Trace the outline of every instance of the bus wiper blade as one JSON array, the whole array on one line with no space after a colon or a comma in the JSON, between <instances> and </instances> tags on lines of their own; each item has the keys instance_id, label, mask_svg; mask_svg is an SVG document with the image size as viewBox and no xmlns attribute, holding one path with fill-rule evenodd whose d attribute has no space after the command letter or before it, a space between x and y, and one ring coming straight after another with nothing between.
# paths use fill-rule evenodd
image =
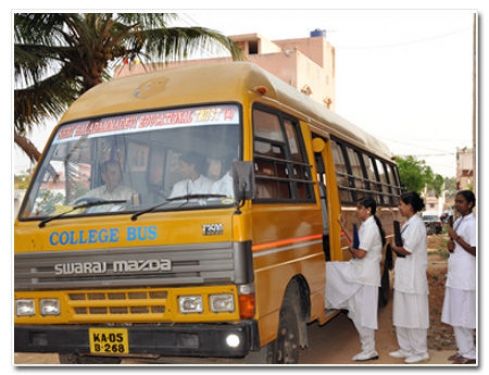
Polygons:
<instances>
[{"instance_id":1,"label":"bus wiper blade","mask_svg":"<svg viewBox=\"0 0 489 375\"><path fill-rule=\"evenodd\" d=\"M126 200L95 200L97 201L92 201L85 203L73 206L70 210L66 211L54 216L47 218L43 220L38 224L39 228L45 227L45 225L49 222L64 216L79 209L83 209L90 208L96 206L111 204L120 204L125 203L128 201Z\"/></svg>"},{"instance_id":2,"label":"bus wiper blade","mask_svg":"<svg viewBox=\"0 0 489 375\"><path fill-rule=\"evenodd\" d=\"M132 215L131 218L132 221L136 221L138 217L146 213L152 212L153 211L159 208L163 207L171 202L167 198L166 200L148 208L137 212Z\"/></svg>"},{"instance_id":3,"label":"bus wiper blade","mask_svg":"<svg viewBox=\"0 0 489 375\"><path fill-rule=\"evenodd\" d=\"M137 212L132 215L131 218L132 221L136 221L137 218L142 215L156 210L156 209L161 208L174 201L183 200L195 199L216 198L225 198L228 196L221 194L186 194L188 195L179 196L171 198L166 199L166 200L148 208Z\"/></svg>"}]
</instances>

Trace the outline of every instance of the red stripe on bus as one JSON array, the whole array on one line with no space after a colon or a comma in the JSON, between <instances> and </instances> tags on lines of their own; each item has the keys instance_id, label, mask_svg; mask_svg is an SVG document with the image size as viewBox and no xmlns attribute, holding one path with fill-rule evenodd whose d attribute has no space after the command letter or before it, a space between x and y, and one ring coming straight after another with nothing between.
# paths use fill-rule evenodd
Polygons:
<instances>
[{"instance_id":1,"label":"red stripe on bus","mask_svg":"<svg viewBox=\"0 0 489 375\"><path fill-rule=\"evenodd\" d=\"M302 237L276 241L252 246L252 250L255 251L263 250L291 244L315 239L319 239L322 238L322 234L315 234L317 235L313 235Z\"/></svg>"}]
</instances>

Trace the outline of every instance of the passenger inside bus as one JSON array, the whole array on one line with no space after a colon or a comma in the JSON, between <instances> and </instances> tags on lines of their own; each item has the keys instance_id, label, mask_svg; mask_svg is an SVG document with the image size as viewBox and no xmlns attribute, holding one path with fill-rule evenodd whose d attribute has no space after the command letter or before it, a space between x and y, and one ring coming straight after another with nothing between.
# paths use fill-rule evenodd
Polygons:
<instances>
[{"instance_id":1,"label":"passenger inside bus","mask_svg":"<svg viewBox=\"0 0 489 375\"><path fill-rule=\"evenodd\" d=\"M230 197L234 197L233 179L231 173L230 166L231 162L231 158L226 157L223 159L216 159L212 158L208 159L208 171L207 175L210 179L214 181L211 187L210 194L221 194Z\"/></svg>"},{"instance_id":2,"label":"passenger inside bus","mask_svg":"<svg viewBox=\"0 0 489 375\"><path fill-rule=\"evenodd\" d=\"M180 174L185 178L175 183L169 196L169 198L173 198L190 194L207 194L210 192L213 181L206 177L202 174L205 162L205 157L195 152L190 152L180 156L178 164L179 166Z\"/></svg>"}]
</instances>

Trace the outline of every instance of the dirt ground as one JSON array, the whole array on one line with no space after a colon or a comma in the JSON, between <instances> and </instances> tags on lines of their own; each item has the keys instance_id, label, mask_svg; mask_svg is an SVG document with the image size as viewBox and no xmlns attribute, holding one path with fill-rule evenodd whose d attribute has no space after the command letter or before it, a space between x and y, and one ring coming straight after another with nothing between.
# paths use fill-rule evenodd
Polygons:
<instances>
[{"instance_id":1,"label":"dirt ground","mask_svg":"<svg viewBox=\"0 0 489 375\"><path fill-rule=\"evenodd\" d=\"M428 252L429 256L428 277L429 288L430 326L428 333L428 345L429 349L440 350L456 350L452 327L441 322L441 317L444 295L447 270L447 263L449 254L446 248L448 237L444 234L428 236Z\"/></svg>"},{"instance_id":2,"label":"dirt ground","mask_svg":"<svg viewBox=\"0 0 489 375\"><path fill-rule=\"evenodd\" d=\"M429 300L430 306L430 328L428 332L428 346L431 359L423 364L429 365L446 365L451 363L446 359L455 351L455 344L451 327L440 322L443 303L447 266L448 253L446 249L447 236L443 234L428 236L429 264L428 277L430 292ZM300 363L311 365L342 365L359 364L351 361L351 357L360 350L360 343L355 329L351 321L344 314L340 314L326 325L320 326L316 323L310 324L308 328L309 340L309 348L301 352ZM389 357L388 353L398 349L395 332L392 322L392 297L389 304L379 311L379 329L376 333L377 350L380 356L379 360L366 364L379 365L387 364L404 366L403 362ZM59 363L57 354L15 353L14 360L15 364L54 364ZM201 361L185 358L173 358L157 361L156 363L181 364L200 364L204 363L216 365L230 363L239 364L240 362L218 359L208 359ZM122 364L146 364L155 363L137 359L125 359Z\"/></svg>"}]
</instances>

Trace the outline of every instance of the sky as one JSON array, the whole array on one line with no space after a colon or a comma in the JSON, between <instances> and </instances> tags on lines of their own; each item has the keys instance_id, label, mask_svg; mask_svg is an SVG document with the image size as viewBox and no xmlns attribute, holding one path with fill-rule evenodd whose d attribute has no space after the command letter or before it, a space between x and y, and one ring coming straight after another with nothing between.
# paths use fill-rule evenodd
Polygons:
<instances>
[{"instance_id":1,"label":"sky","mask_svg":"<svg viewBox=\"0 0 489 375\"><path fill-rule=\"evenodd\" d=\"M217 30L227 35L258 33L271 40L309 37L309 32L317 28L326 30L326 39L336 48L336 112L386 143L395 155L413 155L426 161L435 172L447 177L453 177L456 171L455 152L457 147L472 146L472 11L438 10L273 10L185 10L179 11L180 19L179 24L185 26L203 26ZM48 122L30 135L35 145L42 149L56 121ZM25 170L30 164L19 149L15 147L15 172ZM209 51L203 51L203 55L210 55Z\"/></svg>"}]
</instances>

